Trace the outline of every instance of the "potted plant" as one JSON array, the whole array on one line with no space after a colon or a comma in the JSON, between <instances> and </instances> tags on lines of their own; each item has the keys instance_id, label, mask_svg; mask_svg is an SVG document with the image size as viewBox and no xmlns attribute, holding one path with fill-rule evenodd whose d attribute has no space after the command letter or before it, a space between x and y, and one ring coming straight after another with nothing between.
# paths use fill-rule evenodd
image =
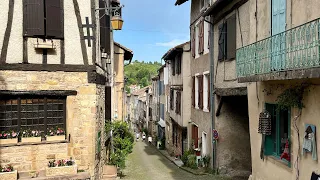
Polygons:
<instances>
[{"instance_id":1,"label":"potted plant","mask_svg":"<svg viewBox=\"0 0 320 180\"><path fill-rule=\"evenodd\" d=\"M37 130L25 129L23 131L22 129L21 136L21 142L24 143L30 143L41 142L41 132Z\"/></svg>"},{"instance_id":2,"label":"potted plant","mask_svg":"<svg viewBox=\"0 0 320 180\"><path fill-rule=\"evenodd\" d=\"M65 140L65 130L63 128L57 127L55 128L51 127L53 128L49 128L47 129L47 133L46 140L49 141L61 141Z\"/></svg>"},{"instance_id":3,"label":"potted plant","mask_svg":"<svg viewBox=\"0 0 320 180\"><path fill-rule=\"evenodd\" d=\"M7 144L16 144L18 142L18 138L17 138L19 133L16 132L12 130L13 131L1 131L0 136L0 145Z\"/></svg>"},{"instance_id":4,"label":"potted plant","mask_svg":"<svg viewBox=\"0 0 320 180\"><path fill-rule=\"evenodd\" d=\"M13 169L13 167L11 165L7 165L3 167L0 166L0 179L3 180L17 180L17 171Z\"/></svg>"},{"instance_id":5,"label":"potted plant","mask_svg":"<svg viewBox=\"0 0 320 180\"><path fill-rule=\"evenodd\" d=\"M48 166L46 169L46 176L51 177L49 176L67 175L72 175L77 174L77 166L74 161L73 161L71 157L70 159L54 160L48 162Z\"/></svg>"}]
</instances>

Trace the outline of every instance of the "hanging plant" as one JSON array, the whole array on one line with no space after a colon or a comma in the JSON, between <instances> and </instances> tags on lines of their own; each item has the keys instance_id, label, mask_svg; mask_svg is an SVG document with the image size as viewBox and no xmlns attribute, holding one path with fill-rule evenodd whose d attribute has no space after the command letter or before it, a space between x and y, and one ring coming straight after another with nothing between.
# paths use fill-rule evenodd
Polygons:
<instances>
[{"instance_id":1,"label":"hanging plant","mask_svg":"<svg viewBox=\"0 0 320 180\"><path fill-rule=\"evenodd\" d=\"M295 86L287 89L280 94L277 98L278 110L288 109L289 108L293 107L294 108L302 109L304 106L303 101L302 103L304 91L306 87L305 85L298 85L300 86Z\"/></svg>"}]
</instances>

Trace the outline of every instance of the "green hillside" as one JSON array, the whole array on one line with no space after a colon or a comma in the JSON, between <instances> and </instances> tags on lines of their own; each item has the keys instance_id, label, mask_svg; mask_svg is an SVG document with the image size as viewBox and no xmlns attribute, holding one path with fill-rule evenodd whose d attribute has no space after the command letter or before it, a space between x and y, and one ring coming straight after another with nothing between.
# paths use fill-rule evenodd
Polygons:
<instances>
[{"instance_id":1,"label":"green hillside","mask_svg":"<svg viewBox=\"0 0 320 180\"><path fill-rule=\"evenodd\" d=\"M127 78L126 89L127 92L130 93L129 90L128 86L133 85L140 85L141 88L145 87L151 84L151 78L157 75L157 70L161 67L161 63L157 62L143 62L145 61L140 62L136 60L131 63L131 64L127 65L126 64L124 69L125 73L125 77Z\"/></svg>"}]
</instances>

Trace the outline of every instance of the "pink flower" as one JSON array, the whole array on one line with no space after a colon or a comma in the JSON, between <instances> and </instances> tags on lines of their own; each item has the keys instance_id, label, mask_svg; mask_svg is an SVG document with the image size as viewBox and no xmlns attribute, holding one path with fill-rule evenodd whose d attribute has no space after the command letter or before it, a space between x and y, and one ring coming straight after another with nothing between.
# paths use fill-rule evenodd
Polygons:
<instances>
[{"instance_id":1,"label":"pink flower","mask_svg":"<svg viewBox=\"0 0 320 180\"><path fill-rule=\"evenodd\" d=\"M6 133L2 136L7 137L7 133Z\"/></svg>"},{"instance_id":2,"label":"pink flower","mask_svg":"<svg viewBox=\"0 0 320 180\"><path fill-rule=\"evenodd\" d=\"M13 132L12 135L12 137L16 137L17 135L17 133Z\"/></svg>"}]
</instances>

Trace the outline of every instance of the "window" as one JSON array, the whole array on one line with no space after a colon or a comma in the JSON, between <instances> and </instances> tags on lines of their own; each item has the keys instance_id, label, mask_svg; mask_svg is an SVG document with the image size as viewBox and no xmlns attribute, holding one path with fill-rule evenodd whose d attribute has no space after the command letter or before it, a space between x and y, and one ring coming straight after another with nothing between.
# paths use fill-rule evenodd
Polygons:
<instances>
[{"instance_id":1,"label":"window","mask_svg":"<svg viewBox=\"0 0 320 180\"><path fill-rule=\"evenodd\" d=\"M203 109L203 75L200 75L196 78L198 78L198 105L199 109Z\"/></svg>"},{"instance_id":2,"label":"window","mask_svg":"<svg viewBox=\"0 0 320 180\"><path fill-rule=\"evenodd\" d=\"M170 91L170 109L173 110L174 110L174 91L172 88Z\"/></svg>"},{"instance_id":3,"label":"window","mask_svg":"<svg viewBox=\"0 0 320 180\"><path fill-rule=\"evenodd\" d=\"M195 76L193 76L192 79L192 96L191 94L192 102L192 107L195 107Z\"/></svg>"},{"instance_id":4,"label":"window","mask_svg":"<svg viewBox=\"0 0 320 180\"><path fill-rule=\"evenodd\" d=\"M272 155L278 158L280 158L280 157L284 150L287 140L289 140L290 134L290 110L278 110L277 107L279 107L275 104L266 104L266 109L270 114L271 115L272 127L271 125L272 132L270 136L266 136L265 145L265 154L268 155Z\"/></svg>"},{"instance_id":5,"label":"window","mask_svg":"<svg viewBox=\"0 0 320 180\"><path fill-rule=\"evenodd\" d=\"M175 68L176 64L175 60L172 60L171 63L171 70L173 77L176 73L176 66Z\"/></svg>"},{"instance_id":6,"label":"window","mask_svg":"<svg viewBox=\"0 0 320 180\"><path fill-rule=\"evenodd\" d=\"M175 109L176 114L182 115L181 114L181 91L177 91L176 94L176 111Z\"/></svg>"},{"instance_id":7,"label":"window","mask_svg":"<svg viewBox=\"0 0 320 180\"><path fill-rule=\"evenodd\" d=\"M209 111L210 109L210 94L209 90L210 92L209 87L210 87L209 74L205 74L203 77L204 77L203 80L203 106L204 111Z\"/></svg>"},{"instance_id":8,"label":"window","mask_svg":"<svg viewBox=\"0 0 320 180\"><path fill-rule=\"evenodd\" d=\"M24 7L23 12L24 10L23 24L24 30L23 32L24 36L31 37L55 38L60 39L64 38L63 25L63 0L24 0L23 3Z\"/></svg>"},{"instance_id":9,"label":"window","mask_svg":"<svg viewBox=\"0 0 320 180\"><path fill-rule=\"evenodd\" d=\"M164 119L164 104L160 104L160 117L163 121Z\"/></svg>"},{"instance_id":10,"label":"window","mask_svg":"<svg viewBox=\"0 0 320 180\"><path fill-rule=\"evenodd\" d=\"M219 25L219 42L218 40L219 47L218 60L222 61L225 60L230 60L235 59L236 53L236 16L234 13L233 15L226 20L226 21Z\"/></svg>"},{"instance_id":11,"label":"window","mask_svg":"<svg viewBox=\"0 0 320 180\"><path fill-rule=\"evenodd\" d=\"M56 133L57 127L65 131L66 127L66 97L55 97L57 98L49 97L30 98L28 97L1 97L0 104L0 131L11 131L20 132L23 136L23 132L32 131L38 131L44 141L46 136L49 132L49 130L54 130Z\"/></svg>"},{"instance_id":12,"label":"window","mask_svg":"<svg viewBox=\"0 0 320 180\"><path fill-rule=\"evenodd\" d=\"M202 11L205 6L205 1L207 0L200 0L200 11Z\"/></svg>"},{"instance_id":13,"label":"window","mask_svg":"<svg viewBox=\"0 0 320 180\"><path fill-rule=\"evenodd\" d=\"M176 74L181 74L181 62L182 54L179 54L175 56L176 71Z\"/></svg>"},{"instance_id":14,"label":"window","mask_svg":"<svg viewBox=\"0 0 320 180\"><path fill-rule=\"evenodd\" d=\"M195 96L194 94L195 98L195 108L199 108L199 79L197 75L195 78Z\"/></svg>"},{"instance_id":15,"label":"window","mask_svg":"<svg viewBox=\"0 0 320 180\"><path fill-rule=\"evenodd\" d=\"M209 24L204 21L204 18L203 18L197 22L193 28L192 35L191 43L191 47L192 57L197 58L201 55L209 53L209 39L210 41L209 35L210 37L209 28L210 28Z\"/></svg>"}]
</instances>

